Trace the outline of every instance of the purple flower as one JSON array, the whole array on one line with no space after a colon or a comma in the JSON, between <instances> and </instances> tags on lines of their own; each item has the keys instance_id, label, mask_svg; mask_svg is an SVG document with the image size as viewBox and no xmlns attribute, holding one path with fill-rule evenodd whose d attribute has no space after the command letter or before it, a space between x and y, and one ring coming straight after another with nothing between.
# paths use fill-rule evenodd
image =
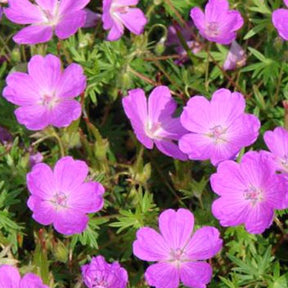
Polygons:
<instances>
[{"instance_id":1,"label":"purple flower","mask_svg":"<svg viewBox=\"0 0 288 288\"><path fill-rule=\"evenodd\" d=\"M147 20L143 12L138 8L130 8L129 6L138 4L139 0L103 0L103 16L102 14L103 28L106 30L110 30L107 39L110 41L115 41L119 39L123 35L124 31L124 25L130 31L135 34L138 35L142 33L147 22Z\"/></svg>"},{"instance_id":2,"label":"purple flower","mask_svg":"<svg viewBox=\"0 0 288 288\"><path fill-rule=\"evenodd\" d=\"M222 161L234 158L241 149L252 144L257 139L260 126L260 122L256 116L244 113L245 107L245 101L243 95L237 92L232 93L226 89L218 89L212 96L211 102L202 96L194 96L188 102L180 118L182 125L191 132L183 136L179 141L179 146L181 151L187 154L190 159L195 160L206 160L210 159L213 165L217 165Z\"/></svg>"},{"instance_id":3,"label":"purple flower","mask_svg":"<svg viewBox=\"0 0 288 288\"><path fill-rule=\"evenodd\" d=\"M288 175L288 131L285 129L281 127L277 127L272 131L266 131L264 134L264 140L266 144L271 152L269 154L275 165L275 169Z\"/></svg>"},{"instance_id":4,"label":"purple flower","mask_svg":"<svg viewBox=\"0 0 288 288\"><path fill-rule=\"evenodd\" d=\"M192 53L196 54L201 51L201 44L198 42L194 40L193 32L194 28L193 22L192 21L188 21L186 26L182 27L178 24L176 24L173 26L169 26L168 29L168 35L166 43L169 47L169 45L174 45L176 51L181 57L180 59L176 61L177 64L181 64L186 61L188 60L187 52L186 51L183 47L177 35L177 31L180 31L189 48L191 49Z\"/></svg>"},{"instance_id":5,"label":"purple flower","mask_svg":"<svg viewBox=\"0 0 288 288\"><path fill-rule=\"evenodd\" d=\"M89 2L90 0L43 0L35 0L36 4L32 4L29 0L9 0L9 7L5 10L5 14L9 20L15 23L24 25L27 24L32 24L29 26L24 28L16 34L13 38L14 41L19 44L35 44L49 41L52 38L54 30L57 37L61 39L65 39L76 33L78 29L85 24L86 17L86 13L83 9Z\"/></svg>"},{"instance_id":6,"label":"purple flower","mask_svg":"<svg viewBox=\"0 0 288 288\"><path fill-rule=\"evenodd\" d=\"M21 280L21 277L18 271L18 269L12 266L8 265L4 265L0 266L0 287L11 288L49 288L48 286L44 285L40 277L32 273L27 273Z\"/></svg>"},{"instance_id":7,"label":"purple flower","mask_svg":"<svg viewBox=\"0 0 288 288\"><path fill-rule=\"evenodd\" d=\"M81 104L73 99L85 90L86 84L86 78L83 74L83 70L81 66L77 64L71 64L62 72L60 59L50 54L44 57L39 55L33 56L28 64L28 73L16 72L11 73L6 79L7 85L2 94L8 101L20 106L15 112L18 122L24 125L31 130L40 130L50 125L58 127L66 127L74 120L78 119L81 114Z\"/></svg>"},{"instance_id":8,"label":"purple flower","mask_svg":"<svg viewBox=\"0 0 288 288\"><path fill-rule=\"evenodd\" d=\"M147 227L140 228L137 232L137 239L133 244L133 254L142 260L149 261L157 261L158 263L150 265L145 273L145 278L148 284L157 288L178 288L180 280L186 287L201 288L205 288L207 283L209 283L212 277L212 267L205 260L209 259L219 252L222 247L222 241L219 237L219 232L216 228L207 226L199 229L193 234L194 220L193 214L188 209L179 209L176 211L169 209L161 213L159 217L159 227L160 233L151 228Z\"/></svg>"},{"instance_id":9,"label":"purple flower","mask_svg":"<svg viewBox=\"0 0 288 288\"><path fill-rule=\"evenodd\" d=\"M101 14L93 12L93 11L87 8L88 9L84 9L86 12L86 21L83 27L84 28L88 28L95 27L97 25L101 18Z\"/></svg>"},{"instance_id":10,"label":"purple flower","mask_svg":"<svg viewBox=\"0 0 288 288\"><path fill-rule=\"evenodd\" d=\"M287 21L288 13L288 9L284 9L283 8L279 9L276 9L272 14L272 22L274 26L277 30L279 34L284 40L288 40L288 25ZM288 7L288 0L284 0L285 5Z\"/></svg>"},{"instance_id":11,"label":"purple flower","mask_svg":"<svg viewBox=\"0 0 288 288\"><path fill-rule=\"evenodd\" d=\"M93 257L90 264L86 264L81 267L83 280L86 286L89 288L99 287L104 288L126 288L128 280L128 276L127 271L123 268L116 261L111 264L106 262L103 256L96 256L98 257Z\"/></svg>"},{"instance_id":12,"label":"purple flower","mask_svg":"<svg viewBox=\"0 0 288 288\"><path fill-rule=\"evenodd\" d=\"M229 10L229 2L226 0L209 0L205 8L205 12L204 14L200 8L196 7L191 10L190 15L195 25L199 30L200 34L206 39L210 41L222 44L230 44L236 37L236 31L241 28L244 22L242 16L238 11L234 10Z\"/></svg>"},{"instance_id":13,"label":"purple flower","mask_svg":"<svg viewBox=\"0 0 288 288\"><path fill-rule=\"evenodd\" d=\"M137 138L147 149L152 149L155 143L156 147L164 154L177 159L186 160L187 156L181 152L175 142L179 140L179 138L187 132L181 125L179 118L173 118L172 116L177 108L177 104L172 97L169 88L165 86L157 86L152 92L148 100L148 105L143 89L138 89L130 90L127 97L123 98L122 102L125 112L131 123Z\"/></svg>"},{"instance_id":14,"label":"purple flower","mask_svg":"<svg viewBox=\"0 0 288 288\"><path fill-rule=\"evenodd\" d=\"M233 41L231 45L230 49L228 53L225 61L223 67L224 70L233 70L240 67L244 66L246 63L246 57L247 59L245 52L241 46L235 41Z\"/></svg>"},{"instance_id":15,"label":"purple flower","mask_svg":"<svg viewBox=\"0 0 288 288\"><path fill-rule=\"evenodd\" d=\"M36 164L33 168L31 172L27 174L27 185L31 195L28 200L28 206L33 212L32 216L34 220L44 225L48 225L53 224L56 231L65 235L69 235L83 232L86 228L89 219L86 213L93 213L99 211L103 206L103 198L104 188L99 182L84 182L88 174L88 167L84 161L75 160L71 157L63 157L55 165L54 171L47 165L43 163Z\"/></svg>"},{"instance_id":16,"label":"purple flower","mask_svg":"<svg viewBox=\"0 0 288 288\"><path fill-rule=\"evenodd\" d=\"M276 174L274 169L273 164L265 152L249 152L243 155L240 164L230 160L220 163L215 174L211 176L210 181L213 191L221 197L214 201L212 205L212 212L215 217L220 220L221 226L236 226L244 223L246 228L249 233L261 233L272 224L275 209L284 209L288 207L287 194L287 190L284 178L280 175Z\"/></svg>"},{"instance_id":17,"label":"purple flower","mask_svg":"<svg viewBox=\"0 0 288 288\"><path fill-rule=\"evenodd\" d=\"M13 140L13 138L9 131L5 128L0 126L0 143L3 145L12 144Z\"/></svg>"},{"instance_id":18,"label":"purple flower","mask_svg":"<svg viewBox=\"0 0 288 288\"><path fill-rule=\"evenodd\" d=\"M37 164L42 162L43 160L43 155L39 152L35 153L32 154L32 152L29 157L29 163L31 168Z\"/></svg>"}]
</instances>

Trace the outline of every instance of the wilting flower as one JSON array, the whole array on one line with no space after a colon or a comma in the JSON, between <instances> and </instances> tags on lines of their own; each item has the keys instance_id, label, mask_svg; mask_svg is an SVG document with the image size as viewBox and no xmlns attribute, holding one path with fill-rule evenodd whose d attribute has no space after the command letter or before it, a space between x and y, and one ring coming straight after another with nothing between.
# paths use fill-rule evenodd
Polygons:
<instances>
[{"instance_id":1,"label":"wilting flower","mask_svg":"<svg viewBox=\"0 0 288 288\"><path fill-rule=\"evenodd\" d=\"M271 131L266 131L264 134L264 140L266 144L271 152L269 154L275 164L275 169L288 175L288 131L282 127L278 127Z\"/></svg>"},{"instance_id":2,"label":"wilting flower","mask_svg":"<svg viewBox=\"0 0 288 288\"><path fill-rule=\"evenodd\" d=\"M288 207L287 194L287 187L285 183L285 179L275 172L272 162L265 152L247 152L242 158L240 164L230 160L220 163L215 174L211 176L210 181L213 191L221 197L214 201L212 207L212 212L215 217L220 220L221 226L236 226L244 223L246 228L249 233L261 233L272 224L275 209L284 209Z\"/></svg>"},{"instance_id":3,"label":"wilting flower","mask_svg":"<svg viewBox=\"0 0 288 288\"><path fill-rule=\"evenodd\" d=\"M32 152L29 157L29 164L31 168L35 165L42 162L44 158L43 159L43 155L39 152L34 153L31 151Z\"/></svg>"},{"instance_id":4,"label":"wilting flower","mask_svg":"<svg viewBox=\"0 0 288 288\"><path fill-rule=\"evenodd\" d=\"M95 288L99 287L100 288L126 288L128 280L128 276L127 271L123 268L116 261L111 264L106 262L103 256L96 256L98 257L93 257L90 264L83 265L81 268L82 272L82 277L85 284L88 288Z\"/></svg>"},{"instance_id":5,"label":"wilting flower","mask_svg":"<svg viewBox=\"0 0 288 288\"><path fill-rule=\"evenodd\" d=\"M86 228L89 219L86 213L93 213L99 211L103 206L103 198L104 188L99 182L84 182L88 174L88 167L84 161L75 160L71 157L63 157L55 165L54 171L47 165L43 163L36 164L33 168L31 172L27 174L27 185L31 195L28 200L28 206L33 212L32 216L34 220L44 225L48 225L53 224L56 231L65 235L69 235L83 232Z\"/></svg>"},{"instance_id":6,"label":"wilting flower","mask_svg":"<svg viewBox=\"0 0 288 288\"><path fill-rule=\"evenodd\" d=\"M14 41L19 44L35 44L49 41L52 38L54 30L57 37L61 39L65 39L76 33L78 29L85 24L86 17L86 13L83 9L88 4L90 0L48 0L36 0L34 5L28 0L9 0L9 7L5 10L5 14L9 20L15 23L24 25L27 24L32 24L29 26L24 28L16 34L13 38Z\"/></svg>"},{"instance_id":7,"label":"wilting flower","mask_svg":"<svg viewBox=\"0 0 288 288\"><path fill-rule=\"evenodd\" d=\"M288 25L287 21L288 13L288 9L284 9L283 8L279 9L276 9L272 14L272 22L274 26L277 30L279 34L284 40L288 40ZM288 7L288 0L284 0L285 5Z\"/></svg>"},{"instance_id":8,"label":"wilting flower","mask_svg":"<svg viewBox=\"0 0 288 288\"><path fill-rule=\"evenodd\" d=\"M18 269L12 266L8 265L3 265L1 266L0 267L0 287L3 288L50 288L46 285L44 285L40 277L39 276L32 273L27 273L21 280L21 277L18 271Z\"/></svg>"},{"instance_id":9,"label":"wilting flower","mask_svg":"<svg viewBox=\"0 0 288 288\"><path fill-rule=\"evenodd\" d=\"M257 139L260 126L260 122L256 116L244 112L245 108L245 100L242 94L235 92L231 93L228 89L218 89L212 96L211 102L203 96L194 96L188 102L181 115L180 119L183 126L192 133L184 135L179 141L179 146L181 151L187 154L190 159L195 160L206 160L210 159L213 165L217 165L222 161L234 158L242 148L251 145Z\"/></svg>"},{"instance_id":10,"label":"wilting flower","mask_svg":"<svg viewBox=\"0 0 288 288\"><path fill-rule=\"evenodd\" d=\"M240 67L244 66L246 63L246 57L247 59L245 52L241 46L235 41L233 41L231 45L230 49L228 53L225 61L223 67L224 70L233 70Z\"/></svg>"},{"instance_id":11,"label":"wilting flower","mask_svg":"<svg viewBox=\"0 0 288 288\"><path fill-rule=\"evenodd\" d=\"M229 10L229 2L226 0L209 0L205 8L205 12L204 14L200 8L196 7L191 10L190 15L195 25L199 30L200 34L206 39L210 41L215 42L222 44L230 44L236 37L236 31L240 29L244 22L242 17L240 13L236 10Z\"/></svg>"},{"instance_id":12,"label":"wilting flower","mask_svg":"<svg viewBox=\"0 0 288 288\"><path fill-rule=\"evenodd\" d=\"M95 27L101 19L101 14L93 12L93 11L87 8L88 9L84 9L86 12L86 21L83 27L84 28L88 28Z\"/></svg>"},{"instance_id":13,"label":"wilting flower","mask_svg":"<svg viewBox=\"0 0 288 288\"><path fill-rule=\"evenodd\" d=\"M177 54L182 57L175 63L180 64L188 60L187 52L183 47L177 35L177 31L179 31L183 37L186 42L187 46L191 49L192 53L197 54L201 49L201 44L198 42L194 40L193 32L194 28L193 22L192 21L188 21L184 27L181 27L178 23L173 26L169 26L168 29L168 35L166 43L166 45L170 46L175 46L175 49L177 53Z\"/></svg>"},{"instance_id":14,"label":"wilting flower","mask_svg":"<svg viewBox=\"0 0 288 288\"><path fill-rule=\"evenodd\" d=\"M62 72L60 59L50 54L45 57L38 55L32 57L28 64L28 73L16 72L11 73L6 79L7 85L2 94L8 101L20 106L15 112L16 117L19 123L24 125L31 130L40 130L50 125L58 127L66 127L73 121L79 118L81 114L81 106L79 102L73 99L83 92L86 86L86 78L83 74L83 70L81 66L77 64L71 64Z\"/></svg>"},{"instance_id":15,"label":"wilting flower","mask_svg":"<svg viewBox=\"0 0 288 288\"><path fill-rule=\"evenodd\" d=\"M142 33L147 22L147 20L143 12L138 8L131 8L128 6L133 5L133 6L138 4L139 0L103 0L103 16L102 14L103 28L106 30L110 30L107 39L110 41L115 41L119 39L123 35L124 31L124 27L125 27L134 34L138 35Z\"/></svg>"},{"instance_id":16,"label":"wilting flower","mask_svg":"<svg viewBox=\"0 0 288 288\"><path fill-rule=\"evenodd\" d=\"M180 151L176 143L182 135L188 132L181 126L179 118L173 118L172 116L177 108L177 104L172 97L169 89L165 86L157 86L152 92L148 100L148 105L143 89L138 89L130 90L127 97L123 98L122 102L125 112L131 123L137 138L147 149L152 149L155 143L156 147L163 153L171 157L182 160L186 160L187 156Z\"/></svg>"},{"instance_id":17,"label":"wilting flower","mask_svg":"<svg viewBox=\"0 0 288 288\"><path fill-rule=\"evenodd\" d=\"M212 277L212 267L206 261L218 253L222 247L222 241L219 237L219 232L216 228L207 226L199 229L193 234L194 220L194 216L188 209L179 209L176 211L169 209L161 213L159 217L159 227L160 233L151 228L147 227L140 228L137 232L137 238L133 245L133 251L134 255L142 260L149 261L157 261L158 263L150 265L145 273L145 278L148 284L157 288L178 288L180 280L186 287L200 288L204 288L207 283L209 283Z\"/></svg>"}]
</instances>

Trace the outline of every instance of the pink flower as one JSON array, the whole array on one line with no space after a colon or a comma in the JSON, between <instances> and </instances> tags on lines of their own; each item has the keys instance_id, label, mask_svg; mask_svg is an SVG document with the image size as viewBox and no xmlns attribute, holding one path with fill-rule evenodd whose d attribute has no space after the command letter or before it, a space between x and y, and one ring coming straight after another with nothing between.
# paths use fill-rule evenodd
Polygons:
<instances>
[{"instance_id":1,"label":"pink flower","mask_svg":"<svg viewBox=\"0 0 288 288\"><path fill-rule=\"evenodd\" d=\"M236 226L244 223L246 228L249 233L262 233L266 229L271 226L273 219L275 209L284 209L288 207L287 194L287 190L284 178L280 175L276 174L272 163L266 153L262 152L248 152L241 158L241 163L237 163L233 161L224 161L218 165L217 172L211 176L210 180L213 191L221 197L214 201L212 207L212 212L215 217L220 220L220 224L225 227L230 226Z\"/></svg>"},{"instance_id":2,"label":"pink flower","mask_svg":"<svg viewBox=\"0 0 288 288\"><path fill-rule=\"evenodd\" d=\"M16 72L11 73L6 79L7 85L2 94L8 101L20 106L15 112L16 117L19 123L24 125L31 130L40 130L50 125L58 127L65 127L70 126L71 122L79 118L81 114L81 104L73 99L85 90L86 84L86 78L83 74L83 70L81 66L77 64L71 64L62 72L60 59L50 54L45 57L38 55L32 57L28 64L28 73Z\"/></svg>"},{"instance_id":3,"label":"pink flower","mask_svg":"<svg viewBox=\"0 0 288 288\"><path fill-rule=\"evenodd\" d=\"M269 154L275 165L275 169L278 171L282 172L286 175L288 175L288 131L282 127L278 127L271 131L266 131L264 134L264 140L266 144L271 152Z\"/></svg>"},{"instance_id":4,"label":"pink flower","mask_svg":"<svg viewBox=\"0 0 288 288\"><path fill-rule=\"evenodd\" d=\"M103 26L105 30L110 30L107 39L110 41L115 41L119 39L123 35L124 31L124 25L130 31L135 34L138 35L142 33L147 22L147 20L143 12L138 8L130 8L129 6L138 4L139 0L103 0L103 11L102 20L104 25Z\"/></svg>"},{"instance_id":5,"label":"pink flower","mask_svg":"<svg viewBox=\"0 0 288 288\"><path fill-rule=\"evenodd\" d=\"M137 232L137 238L133 245L133 252L136 257L149 262L155 261L159 262L149 266L145 273L145 278L148 284L157 288L178 288L180 280L186 287L201 288L205 288L207 283L209 283L212 277L212 268L206 261L218 253L222 247L222 241L219 237L219 232L216 228L207 226L199 229L193 234L194 220L193 214L188 209L179 209L176 211L169 209L161 213L159 217L159 225L160 233L151 228L147 227L140 228Z\"/></svg>"},{"instance_id":6,"label":"pink flower","mask_svg":"<svg viewBox=\"0 0 288 288\"><path fill-rule=\"evenodd\" d=\"M81 268L82 272L82 277L85 284L88 288L98 288L96 287L103 288L126 288L128 280L128 275L126 270L120 266L118 262L114 262L110 264L106 262L103 256L100 255L92 258L90 264L83 265Z\"/></svg>"},{"instance_id":7,"label":"pink flower","mask_svg":"<svg viewBox=\"0 0 288 288\"><path fill-rule=\"evenodd\" d=\"M84 24L83 28L89 28L97 26L97 25L101 18L101 14L93 12L93 11L87 8L88 9L83 9L85 10L87 15L85 24Z\"/></svg>"},{"instance_id":8,"label":"pink flower","mask_svg":"<svg viewBox=\"0 0 288 288\"><path fill-rule=\"evenodd\" d=\"M43 163L36 164L33 168L31 172L27 174L27 185L31 195L28 200L28 206L33 212L32 218L41 224L46 225L53 224L56 231L65 235L69 235L83 232L86 228L89 219L86 213L93 213L99 211L103 206L103 198L104 188L99 182L84 182L88 174L88 167L84 161L75 160L71 157L63 157L55 165L54 171L47 165Z\"/></svg>"},{"instance_id":9,"label":"pink flower","mask_svg":"<svg viewBox=\"0 0 288 288\"><path fill-rule=\"evenodd\" d=\"M182 127L178 118L173 118L172 116L177 108L177 104L172 97L169 89L165 86L157 86L152 92L148 100L148 105L143 89L138 89L130 90L127 97L123 98L122 102L126 115L130 120L134 131L138 140L148 149L152 149L155 143L156 147L164 154L177 159L186 160L187 156L180 151L176 143L182 135L184 135L187 131Z\"/></svg>"},{"instance_id":10,"label":"pink flower","mask_svg":"<svg viewBox=\"0 0 288 288\"><path fill-rule=\"evenodd\" d=\"M196 160L206 160L210 159L213 165L217 165L222 161L234 158L242 148L251 145L257 139L260 126L260 122L256 116L244 113L245 107L245 100L242 94L235 92L231 93L228 89L218 89L212 96L211 102L202 96L194 96L189 100L180 117L183 127L191 132L183 136L179 141L180 150L188 155L189 159Z\"/></svg>"},{"instance_id":11,"label":"pink flower","mask_svg":"<svg viewBox=\"0 0 288 288\"><path fill-rule=\"evenodd\" d=\"M231 45L230 49L228 53L225 61L223 67L224 70L233 70L240 67L244 66L246 63L246 57L247 59L245 52L241 46L235 41L233 41Z\"/></svg>"},{"instance_id":12,"label":"pink flower","mask_svg":"<svg viewBox=\"0 0 288 288\"><path fill-rule=\"evenodd\" d=\"M272 22L274 26L277 30L279 34L284 40L288 40L288 25L287 21L288 15L288 9L284 9L283 8L273 11L272 16ZM284 0L285 5L288 7L288 0Z\"/></svg>"},{"instance_id":13,"label":"pink flower","mask_svg":"<svg viewBox=\"0 0 288 288\"><path fill-rule=\"evenodd\" d=\"M32 273L27 273L21 280L21 277L18 271L18 269L12 266L8 265L3 265L1 266L0 267L0 287L11 288L49 288L48 286L44 285L40 277L39 276Z\"/></svg>"},{"instance_id":14,"label":"pink flower","mask_svg":"<svg viewBox=\"0 0 288 288\"><path fill-rule=\"evenodd\" d=\"M241 15L238 11L234 10L229 10L229 2L226 0L209 0L205 8L205 15L200 8L196 7L191 10L190 15L195 25L199 30L200 34L209 41L218 43L223 44L230 44L236 37L236 31L240 29L243 25L244 21Z\"/></svg>"},{"instance_id":15,"label":"pink flower","mask_svg":"<svg viewBox=\"0 0 288 288\"><path fill-rule=\"evenodd\" d=\"M49 41L52 38L54 30L57 37L61 39L65 39L76 33L78 29L85 24L86 13L83 9L89 2L90 0L43 0L35 0L36 4L32 4L29 0L9 0L9 7L5 10L5 14L9 20L15 23L24 25L27 24L32 24L29 26L24 28L13 37L14 41L19 44L35 44Z\"/></svg>"}]
</instances>

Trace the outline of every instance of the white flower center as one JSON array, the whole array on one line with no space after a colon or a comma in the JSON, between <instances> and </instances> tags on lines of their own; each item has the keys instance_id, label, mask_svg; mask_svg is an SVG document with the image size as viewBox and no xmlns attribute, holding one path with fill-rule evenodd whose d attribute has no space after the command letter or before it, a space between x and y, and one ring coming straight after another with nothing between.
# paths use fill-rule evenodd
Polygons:
<instances>
[{"instance_id":1,"label":"white flower center","mask_svg":"<svg viewBox=\"0 0 288 288\"><path fill-rule=\"evenodd\" d=\"M226 130L228 130L220 125L217 125L212 128L210 128L210 132L208 133L208 137L212 138L213 139L215 143L222 143L227 142L226 137L225 139Z\"/></svg>"},{"instance_id":2,"label":"white flower center","mask_svg":"<svg viewBox=\"0 0 288 288\"><path fill-rule=\"evenodd\" d=\"M55 96L55 95L53 92L51 96L51 94L47 94L45 93L41 98L40 102L38 103L43 106L44 106L50 110L54 108L57 104L58 102L59 104L59 98Z\"/></svg>"},{"instance_id":3,"label":"white flower center","mask_svg":"<svg viewBox=\"0 0 288 288\"><path fill-rule=\"evenodd\" d=\"M161 138L163 137L159 136L162 131L162 128L160 123L159 122L155 123L152 123L149 119L146 123L145 128L145 132L148 137L152 139L163 139Z\"/></svg>"},{"instance_id":4,"label":"white flower center","mask_svg":"<svg viewBox=\"0 0 288 288\"><path fill-rule=\"evenodd\" d=\"M279 159L281 161L279 161L281 165L284 169L286 172L288 169L288 156L286 155L283 156L283 157Z\"/></svg>"},{"instance_id":5,"label":"white flower center","mask_svg":"<svg viewBox=\"0 0 288 288\"><path fill-rule=\"evenodd\" d=\"M215 37L219 35L220 34L219 23L217 22L208 22L210 23L206 23L205 32L208 36L213 37Z\"/></svg>"},{"instance_id":6,"label":"white flower center","mask_svg":"<svg viewBox=\"0 0 288 288\"><path fill-rule=\"evenodd\" d=\"M251 185L251 186L244 190L244 194L243 192L244 199L250 201L250 203L253 205L251 206L255 206L255 205L263 200L263 191L259 188L257 188Z\"/></svg>"},{"instance_id":7,"label":"white flower center","mask_svg":"<svg viewBox=\"0 0 288 288\"><path fill-rule=\"evenodd\" d=\"M172 249L170 252L170 257L169 262L172 262L175 266L179 268L179 267L183 262L187 262L188 260L185 253L184 249L176 248L178 249Z\"/></svg>"},{"instance_id":8,"label":"white flower center","mask_svg":"<svg viewBox=\"0 0 288 288\"><path fill-rule=\"evenodd\" d=\"M68 198L66 194L62 192L57 192L57 194L56 192L51 200L50 200L51 202L57 210L62 208L66 208L68 207L67 202L68 202Z\"/></svg>"},{"instance_id":9,"label":"white flower center","mask_svg":"<svg viewBox=\"0 0 288 288\"><path fill-rule=\"evenodd\" d=\"M60 16L58 11L59 5L59 1L56 5L55 10L51 12L52 11L42 9L40 6L38 6L41 10L42 12L44 23L54 27L55 26L60 22L61 16Z\"/></svg>"}]
</instances>

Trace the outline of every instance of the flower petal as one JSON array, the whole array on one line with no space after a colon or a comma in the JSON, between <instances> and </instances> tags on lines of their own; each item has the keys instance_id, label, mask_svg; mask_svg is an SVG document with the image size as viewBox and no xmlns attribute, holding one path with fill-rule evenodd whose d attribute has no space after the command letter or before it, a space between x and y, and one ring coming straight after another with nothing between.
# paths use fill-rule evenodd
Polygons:
<instances>
[{"instance_id":1,"label":"flower petal","mask_svg":"<svg viewBox=\"0 0 288 288\"><path fill-rule=\"evenodd\" d=\"M287 21L288 13L288 9L278 9L272 12L272 22L274 26L277 30L279 34L284 40L288 40L288 28Z\"/></svg>"},{"instance_id":2,"label":"flower petal","mask_svg":"<svg viewBox=\"0 0 288 288\"><path fill-rule=\"evenodd\" d=\"M159 228L162 235L169 247L173 249L183 249L190 239L193 230L194 224L194 217L192 213L187 209L183 209L181 208L176 211L171 209L166 210L160 214L159 219Z\"/></svg>"},{"instance_id":3,"label":"flower petal","mask_svg":"<svg viewBox=\"0 0 288 288\"><path fill-rule=\"evenodd\" d=\"M206 260L213 257L214 256L221 250L223 241L220 238L220 234L218 230L216 228L207 226L199 229L193 234L192 238L189 242L187 246L185 248L185 252L189 255L189 259L198 260Z\"/></svg>"},{"instance_id":4,"label":"flower petal","mask_svg":"<svg viewBox=\"0 0 288 288\"><path fill-rule=\"evenodd\" d=\"M156 146L162 153L166 155L175 158L173 159L178 159L184 161L188 158L186 154L185 154L181 151L180 150L177 144L173 143L172 141L162 140L156 140L154 141Z\"/></svg>"},{"instance_id":5,"label":"flower petal","mask_svg":"<svg viewBox=\"0 0 288 288\"><path fill-rule=\"evenodd\" d=\"M9 265L1 265L0 268L0 287L3 288L8 288L6 287L13 288L18 288L21 277L17 269L17 268L14 267Z\"/></svg>"},{"instance_id":6,"label":"flower petal","mask_svg":"<svg viewBox=\"0 0 288 288\"><path fill-rule=\"evenodd\" d=\"M145 278L149 286L154 286L157 288L178 288L179 284L179 274L178 269L174 266L168 263L162 262L164 263L159 263L149 266L145 273Z\"/></svg>"},{"instance_id":7,"label":"flower petal","mask_svg":"<svg viewBox=\"0 0 288 288\"><path fill-rule=\"evenodd\" d=\"M143 227L138 230L136 235L137 239L133 242L133 253L134 255L142 260L149 261L155 261L167 259L169 256L169 248L161 235L153 229L148 227Z\"/></svg>"},{"instance_id":8,"label":"flower petal","mask_svg":"<svg viewBox=\"0 0 288 288\"><path fill-rule=\"evenodd\" d=\"M43 284L42 280L39 276L32 273L28 273L21 279L19 288L49 288L49 287Z\"/></svg>"},{"instance_id":9,"label":"flower petal","mask_svg":"<svg viewBox=\"0 0 288 288\"><path fill-rule=\"evenodd\" d=\"M62 0L60 1L59 10L59 14L63 16L63 15L71 13L75 11L78 11L84 8L90 1L91 0L76 0L78 1L72 0Z\"/></svg>"},{"instance_id":10,"label":"flower petal","mask_svg":"<svg viewBox=\"0 0 288 288\"><path fill-rule=\"evenodd\" d=\"M53 29L51 26L47 25L32 25L27 27L26 27L19 31L13 38L14 41L19 44L31 44L31 45L35 44L48 42L52 37L53 33Z\"/></svg>"}]
</instances>

